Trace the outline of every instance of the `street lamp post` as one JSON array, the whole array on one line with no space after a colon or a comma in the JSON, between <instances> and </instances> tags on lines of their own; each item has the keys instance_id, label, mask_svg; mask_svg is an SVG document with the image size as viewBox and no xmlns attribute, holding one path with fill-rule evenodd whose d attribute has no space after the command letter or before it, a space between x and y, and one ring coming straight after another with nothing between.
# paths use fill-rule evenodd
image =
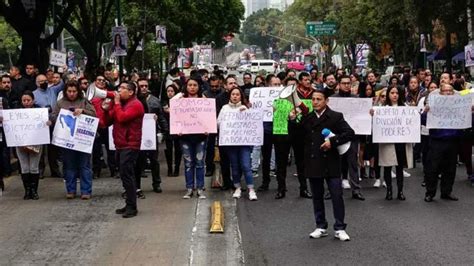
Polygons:
<instances>
[{"instance_id":1,"label":"street lamp post","mask_svg":"<svg viewBox=\"0 0 474 266\"><path fill-rule=\"evenodd\" d=\"M118 26L120 26L122 25L121 10L120 4L120 0L116 0L117 18L117 22ZM122 56L118 56L119 62L119 72L120 78L123 74L123 58Z\"/></svg>"}]
</instances>

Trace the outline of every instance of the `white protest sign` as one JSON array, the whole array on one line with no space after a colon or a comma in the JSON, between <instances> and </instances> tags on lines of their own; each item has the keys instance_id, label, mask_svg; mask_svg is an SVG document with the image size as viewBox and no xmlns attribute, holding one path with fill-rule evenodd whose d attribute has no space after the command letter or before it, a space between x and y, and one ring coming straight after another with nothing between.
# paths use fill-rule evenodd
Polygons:
<instances>
[{"instance_id":1,"label":"white protest sign","mask_svg":"<svg viewBox=\"0 0 474 266\"><path fill-rule=\"evenodd\" d=\"M257 109L263 111L263 122L273 122L273 103L275 99L277 99L283 87L256 87L251 89L249 99L252 105L252 109Z\"/></svg>"},{"instance_id":2,"label":"white protest sign","mask_svg":"<svg viewBox=\"0 0 474 266\"><path fill-rule=\"evenodd\" d=\"M374 111L373 122L373 143L419 143L421 138L420 133L420 127L421 123L420 119L420 115L418 111L418 107L393 107L388 106L384 107L373 107Z\"/></svg>"},{"instance_id":3,"label":"white protest sign","mask_svg":"<svg viewBox=\"0 0 474 266\"><path fill-rule=\"evenodd\" d=\"M372 118L370 114L370 111L372 107L372 98L350 98L330 97L328 104L331 109L335 111L343 113L344 118L354 131L356 135L371 135L372 131Z\"/></svg>"},{"instance_id":4,"label":"white protest sign","mask_svg":"<svg viewBox=\"0 0 474 266\"><path fill-rule=\"evenodd\" d=\"M63 52L61 52L57 50L51 49L50 51L50 55L49 64L55 66L62 67L66 65L67 58L67 54Z\"/></svg>"},{"instance_id":5,"label":"white protest sign","mask_svg":"<svg viewBox=\"0 0 474 266\"><path fill-rule=\"evenodd\" d=\"M8 109L3 110L3 124L7 145L9 147L17 147L35 145L50 144L50 135L49 126L46 124L48 120L48 108L24 108L22 109Z\"/></svg>"},{"instance_id":6,"label":"white protest sign","mask_svg":"<svg viewBox=\"0 0 474 266\"><path fill-rule=\"evenodd\" d=\"M458 95L442 95L434 94L429 96L428 100L429 110L427 114L427 129L464 129L472 127L472 100L469 94L464 96Z\"/></svg>"},{"instance_id":7,"label":"white protest sign","mask_svg":"<svg viewBox=\"0 0 474 266\"><path fill-rule=\"evenodd\" d=\"M215 99L205 98L182 98L178 99L170 99L170 134L194 134L213 133L217 133L217 129L216 106Z\"/></svg>"},{"instance_id":8,"label":"white protest sign","mask_svg":"<svg viewBox=\"0 0 474 266\"><path fill-rule=\"evenodd\" d=\"M252 109L244 111L237 110L226 111L220 114L219 127L219 146L259 146L263 145L263 113L259 110Z\"/></svg>"},{"instance_id":9,"label":"white protest sign","mask_svg":"<svg viewBox=\"0 0 474 266\"><path fill-rule=\"evenodd\" d=\"M57 119L53 134L52 144L64 148L78 151L86 153L92 153L92 149L99 121L100 119L86 115L74 116L72 112L65 109L61 109Z\"/></svg>"},{"instance_id":10,"label":"white protest sign","mask_svg":"<svg viewBox=\"0 0 474 266\"><path fill-rule=\"evenodd\" d=\"M142 126L142 130L141 145L140 150L156 150L157 145L156 128L156 123L154 119L154 114L149 113L151 114L145 114L143 119ZM110 126L108 130L109 138L109 149L112 150L116 150L113 137L113 126Z\"/></svg>"}]
</instances>

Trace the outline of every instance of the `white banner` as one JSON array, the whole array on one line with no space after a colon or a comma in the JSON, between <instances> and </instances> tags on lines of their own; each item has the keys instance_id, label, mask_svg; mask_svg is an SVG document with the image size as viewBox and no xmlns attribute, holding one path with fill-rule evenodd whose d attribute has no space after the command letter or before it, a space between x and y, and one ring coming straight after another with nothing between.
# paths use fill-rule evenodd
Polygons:
<instances>
[{"instance_id":1,"label":"white banner","mask_svg":"<svg viewBox=\"0 0 474 266\"><path fill-rule=\"evenodd\" d=\"M234 110L225 112L220 114L219 129L219 146L259 146L263 145L263 113L259 110L251 109L246 111Z\"/></svg>"},{"instance_id":2,"label":"white banner","mask_svg":"<svg viewBox=\"0 0 474 266\"><path fill-rule=\"evenodd\" d=\"M148 114L148 113L144 115L142 126L142 132L141 145L140 150L156 150L157 145L156 122L154 119L154 114ZM113 133L113 126L110 126L108 130L109 134L109 149L112 150L116 150L115 146L112 131Z\"/></svg>"},{"instance_id":3,"label":"white banner","mask_svg":"<svg viewBox=\"0 0 474 266\"><path fill-rule=\"evenodd\" d=\"M335 111L343 113L344 118L355 132L356 135L371 135L372 131L372 118L370 114L370 111L372 107L372 98L348 98L330 97L328 104L331 109Z\"/></svg>"},{"instance_id":4,"label":"white banner","mask_svg":"<svg viewBox=\"0 0 474 266\"><path fill-rule=\"evenodd\" d=\"M467 67L474 66L474 45L470 44L469 44L465 46L465 66Z\"/></svg>"},{"instance_id":5,"label":"white banner","mask_svg":"<svg viewBox=\"0 0 474 266\"><path fill-rule=\"evenodd\" d=\"M249 100L252 105L252 109L255 109L263 111L263 122L273 122L273 101L278 98L279 94L283 87L256 87L251 89L250 94Z\"/></svg>"},{"instance_id":6,"label":"white banner","mask_svg":"<svg viewBox=\"0 0 474 266\"><path fill-rule=\"evenodd\" d=\"M156 33L156 43L162 44L166 44L167 43L166 32L166 28L165 26L157 25L155 29L156 30L155 35Z\"/></svg>"},{"instance_id":7,"label":"white banner","mask_svg":"<svg viewBox=\"0 0 474 266\"><path fill-rule=\"evenodd\" d=\"M61 52L57 50L51 49L50 51L50 55L49 64L54 66L63 67L66 65L67 58L67 54L63 52Z\"/></svg>"},{"instance_id":8,"label":"white banner","mask_svg":"<svg viewBox=\"0 0 474 266\"><path fill-rule=\"evenodd\" d=\"M119 26L115 27L112 27L112 48L111 53L115 56L126 56L127 54L128 41L127 28L123 26Z\"/></svg>"},{"instance_id":9,"label":"white banner","mask_svg":"<svg viewBox=\"0 0 474 266\"><path fill-rule=\"evenodd\" d=\"M427 129L464 129L472 127L472 101L470 93L464 96L458 95L443 95L431 94L428 99L429 111L427 114Z\"/></svg>"},{"instance_id":10,"label":"white banner","mask_svg":"<svg viewBox=\"0 0 474 266\"><path fill-rule=\"evenodd\" d=\"M420 127L421 123L420 119L420 115L418 111L418 107L392 107L389 106L385 107L373 107L374 111L373 122L373 143L419 143L421 138L420 133Z\"/></svg>"},{"instance_id":11,"label":"white banner","mask_svg":"<svg viewBox=\"0 0 474 266\"><path fill-rule=\"evenodd\" d=\"M3 124L7 145L9 147L17 147L35 145L50 144L50 135L49 126L46 124L48 120L48 108L24 108L22 109L7 109L3 110Z\"/></svg>"},{"instance_id":12,"label":"white banner","mask_svg":"<svg viewBox=\"0 0 474 266\"><path fill-rule=\"evenodd\" d=\"M99 121L100 119L86 115L74 116L72 112L65 109L61 109L54 128L53 135L52 144L64 148L91 154L92 152L93 145Z\"/></svg>"}]
</instances>

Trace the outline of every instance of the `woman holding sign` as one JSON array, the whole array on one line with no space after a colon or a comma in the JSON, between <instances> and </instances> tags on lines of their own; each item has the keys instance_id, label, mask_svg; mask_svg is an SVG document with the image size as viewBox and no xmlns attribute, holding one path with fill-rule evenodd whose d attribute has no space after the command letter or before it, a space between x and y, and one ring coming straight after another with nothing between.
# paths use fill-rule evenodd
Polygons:
<instances>
[{"instance_id":1,"label":"woman holding sign","mask_svg":"<svg viewBox=\"0 0 474 266\"><path fill-rule=\"evenodd\" d=\"M241 198L241 177L243 173L249 192L249 200L254 201L258 199L254 187L253 176L251 166L251 158L252 146L226 146L225 149L229 157L232 171L232 176L234 187L236 188L233 194L233 198ZM230 99L229 103L223 106L217 120L218 125L220 124L227 113L237 109L241 111L247 110L247 102L243 93L240 88L235 88L230 91ZM227 128L220 128L221 130L225 130Z\"/></svg>"},{"instance_id":2,"label":"woman holding sign","mask_svg":"<svg viewBox=\"0 0 474 266\"><path fill-rule=\"evenodd\" d=\"M404 181L403 170L406 167L411 168L413 163L413 156L412 145L408 143L379 143L379 165L384 168L384 177L387 188L385 200L393 200L391 171L392 167L395 167L398 192L397 197L400 201L406 199L403 193L403 185ZM387 98L385 102L385 106L400 107L405 106L402 93L397 87L392 87L387 90Z\"/></svg>"},{"instance_id":3,"label":"woman holding sign","mask_svg":"<svg viewBox=\"0 0 474 266\"><path fill-rule=\"evenodd\" d=\"M21 170L21 176L23 184L25 191L24 200L32 199L37 201L39 198L38 194L39 176L39 164L42 152L42 145L37 145L31 146L16 147L16 150L20 164ZM23 92L21 98L21 108L37 108L40 106L34 105L34 94L28 90Z\"/></svg>"},{"instance_id":4,"label":"woman holding sign","mask_svg":"<svg viewBox=\"0 0 474 266\"><path fill-rule=\"evenodd\" d=\"M91 154L85 153L70 149L62 148L64 180L66 181L67 199L73 199L76 194L76 178L80 176L81 199L86 200L90 199L92 190L92 177L93 175L91 167ZM63 98L59 100L52 114L52 121L56 122L59 113L61 109L65 109L71 111L75 117L83 114L95 117L96 113L95 109L91 103L86 99L84 97L83 91L79 89L78 83L75 81L69 81L63 89Z\"/></svg>"},{"instance_id":5,"label":"woman holding sign","mask_svg":"<svg viewBox=\"0 0 474 266\"><path fill-rule=\"evenodd\" d=\"M180 140L185 166L185 176L187 192L183 197L185 199L190 199L193 195L193 190L195 186L195 179L196 177L197 196L201 199L205 199L204 190L205 161L206 145L208 132L205 132L201 134L185 134L187 135L177 134L180 136ZM202 98L202 90L198 78L192 77L185 83L185 89L183 93L178 93L174 98L178 99L181 98Z\"/></svg>"}]
</instances>

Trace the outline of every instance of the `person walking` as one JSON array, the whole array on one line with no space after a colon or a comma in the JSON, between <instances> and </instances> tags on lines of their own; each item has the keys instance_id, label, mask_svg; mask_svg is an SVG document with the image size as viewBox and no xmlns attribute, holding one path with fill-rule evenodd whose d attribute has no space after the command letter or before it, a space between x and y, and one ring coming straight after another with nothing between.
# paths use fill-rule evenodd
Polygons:
<instances>
[{"instance_id":1,"label":"person walking","mask_svg":"<svg viewBox=\"0 0 474 266\"><path fill-rule=\"evenodd\" d=\"M114 142L118 159L117 162L119 166L119 174L124 188L126 192L125 206L115 211L117 214L121 214L123 218L131 218L138 214L135 178L135 167L139 152L141 143L143 117L145 112L142 103L136 98L137 89L134 82L120 82L118 91L115 95L113 104L106 113L108 124L113 124L113 134Z\"/></svg>"},{"instance_id":2,"label":"person walking","mask_svg":"<svg viewBox=\"0 0 474 266\"><path fill-rule=\"evenodd\" d=\"M233 194L233 198L240 199L242 191L241 186L241 176L244 175L247 187L249 190L249 200L254 201L258 199L255 191L251 166L251 158L252 146L238 145L240 146L224 146L225 151L228 155L230 160L233 183L235 190ZM247 101L244 92L239 88L233 88L230 92L230 98L229 103L223 106L217 120L218 125L221 124L226 114L237 109L244 113L247 109Z\"/></svg>"},{"instance_id":3,"label":"person walking","mask_svg":"<svg viewBox=\"0 0 474 266\"><path fill-rule=\"evenodd\" d=\"M324 201L324 181L326 181L331 197L335 221L334 225L335 237L342 241L347 241L351 239L345 230L347 226L344 221L345 213L341 175L341 157L338 152L337 147L351 141L355 136L354 131L344 119L341 113L331 110L327 105L329 101L328 98L331 91L318 89L313 92L312 97L313 112L309 113L307 108L301 105L303 116L301 123L305 133L304 138L305 142L304 157L304 174L308 178L312 194L314 216L316 221L316 229L310 234L310 238L320 238L328 235L327 231L328 223L326 219ZM333 132L334 136L325 138L322 134L323 129L327 129ZM297 115L292 115L290 119L295 120Z\"/></svg>"},{"instance_id":4,"label":"person walking","mask_svg":"<svg viewBox=\"0 0 474 266\"><path fill-rule=\"evenodd\" d=\"M61 153L63 157L63 167L64 177L66 184L66 199L73 199L76 194L76 187L77 185L76 178L80 176L80 181L81 199L86 200L90 199L92 191L92 181L93 175L91 167L91 154L86 153L69 149L63 148ZM72 111L74 116L78 116L82 114L95 117L96 113L95 109L91 103L85 98L83 93L76 81L70 81L64 86L63 93L64 97L58 101L51 116L52 121L57 122L58 116L61 109L64 109Z\"/></svg>"}]
</instances>

